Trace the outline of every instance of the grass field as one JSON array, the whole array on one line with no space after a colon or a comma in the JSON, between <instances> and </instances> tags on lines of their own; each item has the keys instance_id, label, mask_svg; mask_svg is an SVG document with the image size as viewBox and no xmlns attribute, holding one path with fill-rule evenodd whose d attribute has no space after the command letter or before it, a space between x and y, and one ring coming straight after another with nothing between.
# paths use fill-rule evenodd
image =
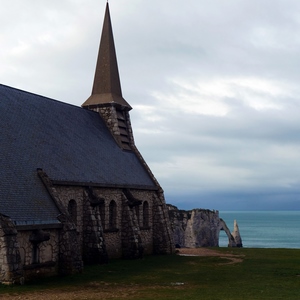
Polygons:
<instances>
[{"instance_id":1,"label":"grass field","mask_svg":"<svg viewBox=\"0 0 300 300\"><path fill-rule=\"evenodd\" d=\"M90 299L147 299L151 300L170 299L214 299L233 299L244 300L249 299L253 300L258 299L300 299L300 250L286 249L241 249L219 248L220 256L191 257L174 255L166 256L150 256L140 260L115 260L106 265L90 266L85 267L84 273L63 278L59 277L44 279L28 283L23 286L0 286L0 299ZM241 256L242 261L233 263L228 257L224 259L223 254L232 254Z\"/></svg>"}]
</instances>

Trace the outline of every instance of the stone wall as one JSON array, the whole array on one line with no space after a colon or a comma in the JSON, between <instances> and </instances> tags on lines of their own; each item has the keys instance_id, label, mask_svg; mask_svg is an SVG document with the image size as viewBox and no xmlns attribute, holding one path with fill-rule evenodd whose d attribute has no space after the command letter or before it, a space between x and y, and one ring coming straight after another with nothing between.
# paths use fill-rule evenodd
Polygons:
<instances>
[{"instance_id":1,"label":"stone wall","mask_svg":"<svg viewBox=\"0 0 300 300\"><path fill-rule=\"evenodd\" d=\"M18 238L20 257L24 272L24 276L28 281L28 279L36 277L53 275L57 273L58 260L59 254L59 233L60 229L51 229L47 228L41 229L34 229L30 230L29 226L22 226L23 228L18 228L17 240Z\"/></svg>"},{"instance_id":2,"label":"stone wall","mask_svg":"<svg viewBox=\"0 0 300 300\"><path fill-rule=\"evenodd\" d=\"M24 279L29 280L36 277L47 276L53 275L58 273L67 274L82 270L82 263L80 251L77 247L77 234L71 222L61 219L62 225L37 225L15 226L8 217L0 216L0 282L18 282L23 283Z\"/></svg>"},{"instance_id":3,"label":"stone wall","mask_svg":"<svg viewBox=\"0 0 300 300\"><path fill-rule=\"evenodd\" d=\"M59 241L59 265L58 272L63 275L82 272L83 268L82 254L81 251L80 246L78 242L78 236L75 225L72 219L67 215L61 214L58 218L61 222L63 226L60 232Z\"/></svg>"},{"instance_id":4,"label":"stone wall","mask_svg":"<svg viewBox=\"0 0 300 300\"><path fill-rule=\"evenodd\" d=\"M228 237L228 247L242 247L241 239L236 222L235 223L235 234L231 233L230 232L225 222L219 216L219 212L214 210L200 209L195 209L186 211L184 210L180 210L176 207L172 205L168 205L169 214L174 241L176 247L188 247L192 248L201 247L219 247L219 236L220 230L224 230Z\"/></svg>"},{"instance_id":5,"label":"stone wall","mask_svg":"<svg viewBox=\"0 0 300 300\"><path fill-rule=\"evenodd\" d=\"M105 263L110 258L124 258L129 259L141 257L145 254L166 254L174 252L174 246L173 237L170 225L168 212L162 192L151 190L111 188L76 186L53 185L45 173L39 168L38 173L62 214L57 217L60 223L51 225L42 224L38 225L15 226L8 217L0 215L0 282L14 282L42 275L69 274L83 271L83 263Z\"/></svg>"},{"instance_id":6,"label":"stone wall","mask_svg":"<svg viewBox=\"0 0 300 300\"><path fill-rule=\"evenodd\" d=\"M103 226L101 218L101 210L105 203L104 199L98 197L93 193L92 189L87 189L84 191L83 214L82 248L83 259L86 263L90 264L95 263L106 263L108 259L106 248L103 235Z\"/></svg>"},{"instance_id":7,"label":"stone wall","mask_svg":"<svg viewBox=\"0 0 300 300\"><path fill-rule=\"evenodd\" d=\"M123 198L122 213L122 225L121 223L122 229L121 235L122 247L122 256L125 258L141 258L143 255L144 249L141 238L141 234L137 216L135 208L140 206L139 200L134 203L130 203L130 201L124 194Z\"/></svg>"},{"instance_id":8,"label":"stone wall","mask_svg":"<svg viewBox=\"0 0 300 300\"><path fill-rule=\"evenodd\" d=\"M153 216L153 236L154 244L153 242L154 249L154 253L159 254L167 254L174 253L174 249L175 244L174 243L173 234L170 226L170 222L167 207L164 198L163 193L158 194L153 196L154 205Z\"/></svg>"},{"instance_id":9,"label":"stone wall","mask_svg":"<svg viewBox=\"0 0 300 300\"><path fill-rule=\"evenodd\" d=\"M72 214L70 210L71 210L71 206L72 202L75 206L75 209L76 213L71 216L70 216L74 223L75 223L78 234L79 240L78 239L79 244L82 244L83 219L83 209L84 211L83 200L84 196L83 191L84 191L82 187L78 186L57 186L56 184L55 189L56 191L63 208L62 208L66 215L67 214Z\"/></svg>"},{"instance_id":10,"label":"stone wall","mask_svg":"<svg viewBox=\"0 0 300 300\"><path fill-rule=\"evenodd\" d=\"M107 252L110 257L130 257L134 256L139 257L142 252L146 254L159 253L174 253L174 248L173 235L171 231L168 212L164 196L163 190L136 146L135 146L129 111L116 106L108 105L98 106L91 109L97 111L104 121L112 134L115 138L120 147L124 147L121 136L120 125L120 113L122 114L126 127L130 148L125 148L134 152L144 168L152 179L157 189L156 191L130 190L135 198L141 200L141 203L133 206L128 210L124 202L126 203L126 199L122 202L118 202L118 207L122 207L122 211L118 211L118 222L122 222L121 227L115 229L122 229L120 233L118 230L114 232L107 227L107 220L105 220L104 235ZM144 224L143 219L144 201L147 201L149 214L149 224ZM95 188L96 193L104 193ZM121 250L118 242L121 237ZM108 195L116 193L110 191Z\"/></svg>"},{"instance_id":11,"label":"stone wall","mask_svg":"<svg viewBox=\"0 0 300 300\"><path fill-rule=\"evenodd\" d=\"M132 128L130 119L130 115L128 111L126 110L121 109L121 106L117 109L115 105L107 104L103 104L105 105L94 107L96 108L88 108L97 112L98 112L101 117L102 117L111 133L119 145L121 147L122 147L121 136L121 130L119 126L118 115L119 112L123 115L127 133L126 136L128 137L130 145L134 145L134 140Z\"/></svg>"},{"instance_id":12,"label":"stone wall","mask_svg":"<svg viewBox=\"0 0 300 300\"><path fill-rule=\"evenodd\" d=\"M19 246L17 238L17 231L13 223L9 217L0 214L0 281L3 283L13 283L22 281L23 275L24 277L23 270L19 249Z\"/></svg>"},{"instance_id":13,"label":"stone wall","mask_svg":"<svg viewBox=\"0 0 300 300\"><path fill-rule=\"evenodd\" d=\"M159 197L157 191L134 189L127 190L119 188L83 187L58 186L54 187L66 211L72 200L76 205L76 228L83 255L84 261L89 263L105 261L108 258L130 258L139 257L143 254L162 253L173 253L173 237L170 230L169 222L169 218L164 200Z\"/></svg>"},{"instance_id":14,"label":"stone wall","mask_svg":"<svg viewBox=\"0 0 300 300\"><path fill-rule=\"evenodd\" d=\"M18 240L20 248L20 252L22 264L26 266L35 263L58 262L59 237L59 233L58 229L50 229L38 230L36 229L32 230L28 229L26 230L18 230ZM45 238L39 241L33 242L33 234L38 231L45 233ZM36 259L33 256L33 245L36 245L38 250L37 252Z\"/></svg>"}]
</instances>

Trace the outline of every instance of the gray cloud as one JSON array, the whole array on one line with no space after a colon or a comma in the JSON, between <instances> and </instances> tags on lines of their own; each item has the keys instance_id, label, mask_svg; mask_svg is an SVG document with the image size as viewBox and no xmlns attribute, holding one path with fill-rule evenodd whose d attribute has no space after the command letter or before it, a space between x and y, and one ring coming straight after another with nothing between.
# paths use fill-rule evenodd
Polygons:
<instances>
[{"instance_id":1,"label":"gray cloud","mask_svg":"<svg viewBox=\"0 0 300 300\"><path fill-rule=\"evenodd\" d=\"M125 5L111 1L110 6L124 97L134 108L131 114L136 143L165 191L167 200L181 207L202 207L220 209L300 209L299 196L300 177L299 172L300 151L299 132L299 98L300 4L297 0L249 1L231 0L227 1L213 0L208 3L202 0L141 2L137 0L128 0ZM2 4L0 15L0 59L1 63L0 82L6 84L80 106L90 94L105 5L96 0L57 1L15 0Z\"/></svg>"}]
</instances>

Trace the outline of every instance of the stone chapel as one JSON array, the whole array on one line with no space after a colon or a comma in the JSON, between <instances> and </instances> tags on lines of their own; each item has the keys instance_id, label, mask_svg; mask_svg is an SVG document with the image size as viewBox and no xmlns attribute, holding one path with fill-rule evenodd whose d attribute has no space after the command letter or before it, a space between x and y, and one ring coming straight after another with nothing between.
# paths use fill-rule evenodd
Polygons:
<instances>
[{"instance_id":1,"label":"stone chapel","mask_svg":"<svg viewBox=\"0 0 300 300\"><path fill-rule=\"evenodd\" d=\"M83 265L107 262L111 258L137 258L149 254L166 254L174 252L174 244L166 205L162 188L157 181L135 145L130 119L131 105L123 98L121 88L108 3L107 2L93 86L91 96L79 107L61 102L0 84L0 257L0 282L21 282L37 275L66 274L82 271Z\"/></svg>"}]
</instances>

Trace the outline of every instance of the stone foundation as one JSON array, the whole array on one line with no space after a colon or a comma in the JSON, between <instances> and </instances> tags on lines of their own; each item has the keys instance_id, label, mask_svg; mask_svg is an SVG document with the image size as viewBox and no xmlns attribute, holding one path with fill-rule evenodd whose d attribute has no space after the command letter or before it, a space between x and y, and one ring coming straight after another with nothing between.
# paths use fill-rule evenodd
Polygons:
<instances>
[{"instance_id":1,"label":"stone foundation","mask_svg":"<svg viewBox=\"0 0 300 300\"><path fill-rule=\"evenodd\" d=\"M19 244L17 238L17 231L15 226L10 219L6 216L0 214L0 281L3 283L13 283L22 281L24 275L23 270L19 248Z\"/></svg>"}]
</instances>

